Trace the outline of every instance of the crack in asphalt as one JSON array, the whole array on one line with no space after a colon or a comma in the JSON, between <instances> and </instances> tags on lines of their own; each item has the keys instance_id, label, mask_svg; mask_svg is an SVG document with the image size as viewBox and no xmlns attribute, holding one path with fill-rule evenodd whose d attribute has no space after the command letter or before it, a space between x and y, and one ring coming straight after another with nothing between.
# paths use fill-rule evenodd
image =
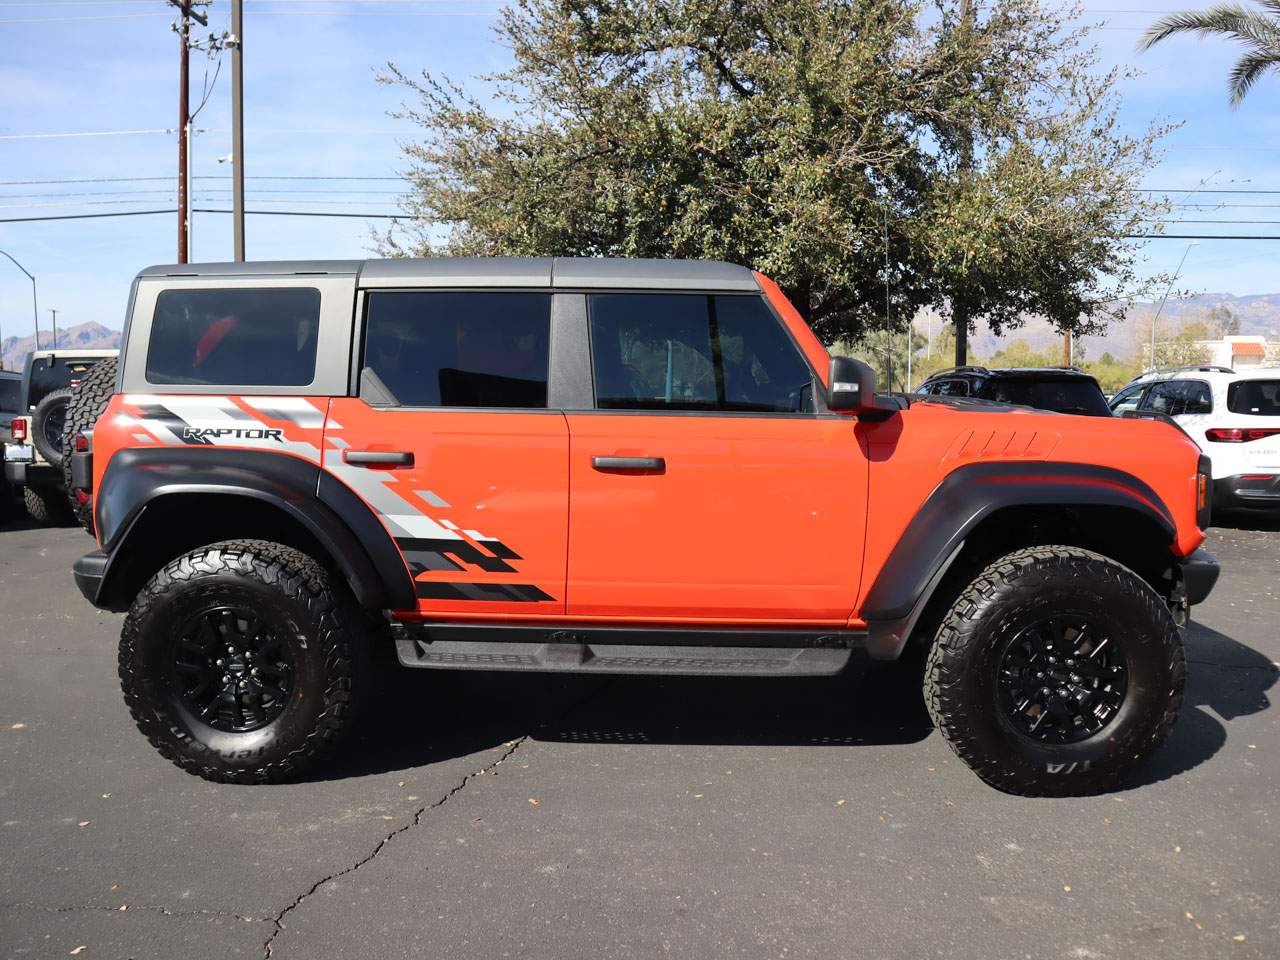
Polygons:
<instances>
[{"instance_id":1,"label":"crack in asphalt","mask_svg":"<svg viewBox=\"0 0 1280 960\"><path fill-rule=\"evenodd\" d=\"M179 918L232 919L248 923L262 923L269 922L270 918L249 916L212 910L173 910L162 905L144 904L128 904L118 907L90 904L62 906L54 906L29 902L0 902L0 909L20 909L46 913L99 912L117 914L143 912L156 913L168 917Z\"/></svg>"},{"instance_id":2,"label":"crack in asphalt","mask_svg":"<svg viewBox=\"0 0 1280 960\"><path fill-rule=\"evenodd\" d=\"M419 825L428 811L441 807L475 778L490 772L512 756L517 750L529 740L531 734L526 734L509 743L508 748L496 760L476 771L468 774L436 801L421 807L415 812L410 820L393 830L380 840L369 854L347 867L320 879L272 918L267 918L275 927L263 946L265 960L272 957L274 941L284 930L284 918L327 883L357 871L376 858L387 845L396 837Z\"/></svg>"}]
</instances>

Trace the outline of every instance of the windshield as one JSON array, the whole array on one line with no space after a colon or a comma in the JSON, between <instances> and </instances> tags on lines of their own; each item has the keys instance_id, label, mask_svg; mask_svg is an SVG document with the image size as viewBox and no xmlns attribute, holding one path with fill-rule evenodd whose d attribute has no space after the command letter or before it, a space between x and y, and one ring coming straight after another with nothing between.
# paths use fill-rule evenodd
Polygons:
<instances>
[{"instance_id":1,"label":"windshield","mask_svg":"<svg viewBox=\"0 0 1280 960\"><path fill-rule=\"evenodd\" d=\"M1280 416L1280 380L1243 380L1232 383L1229 387L1227 404L1230 411L1234 413L1255 416Z\"/></svg>"},{"instance_id":2,"label":"windshield","mask_svg":"<svg viewBox=\"0 0 1280 960\"><path fill-rule=\"evenodd\" d=\"M1080 378L1035 379L1031 377L1007 378L996 377L986 381L979 394L985 399L1065 413L1098 416L1110 416L1111 412L1099 387L1091 380Z\"/></svg>"}]
</instances>

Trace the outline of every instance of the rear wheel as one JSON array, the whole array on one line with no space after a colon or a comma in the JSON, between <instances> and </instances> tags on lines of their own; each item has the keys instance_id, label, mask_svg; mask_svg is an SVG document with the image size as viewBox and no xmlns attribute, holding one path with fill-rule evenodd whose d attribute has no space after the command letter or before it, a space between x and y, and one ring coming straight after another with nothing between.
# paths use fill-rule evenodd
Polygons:
<instances>
[{"instance_id":1,"label":"rear wheel","mask_svg":"<svg viewBox=\"0 0 1280 960\"><path fill-rule=\"evenodd\" d=\"M24 486L23 497L26 509L31 518L43 524L56 525L65 523L67 519L67 507L61 491L51 487L40 487Z\"/></svg>"},{"instance_id":2,"label":"rear wheel","mask_svg":"<svg viewBox=\"0 0 1280 960\"><path fill-rule=\"evenodd\" d=\"M352 696L366 640L363 621L353 601L315 560L292 548L263 541L244 540L212 544L173 561L153 577L135 601L124 623L119 652L119 671L125 699L140 730L162 755L187 771L214 781L251 783L284 780L297 776L338 739L348 722Z\"/></svg>"},{"instance_id":3,"label":"rear wheel","mask_svg":"<svg viewBox=\"0 0 1280 960\"><path fill-rule=\"evenodd\" d=\"M68 407L73 388L65 387L50 392L37 404L31 416L31 441L50 466L60 467L63 461L62 442Z\"/></svg>"},{"instance_id":4,"label":"rear wheel","mask_svg":"<svg viewBox=\"0 0 1280 960\"><path fill-rule=\"evenodd\" d=\"M1083 795L1110 789L1130 769L1147 759L1171 731L1180 707L1186 673L1181 635L1164 600L1134 572L1100 555L1068 546L1044 546L1017 551L988 566L955 601L942 623L926 664L925 695L932 718L954 752L982 778L1003 791L1025 795Z\"/></svg>"}]
</instances>

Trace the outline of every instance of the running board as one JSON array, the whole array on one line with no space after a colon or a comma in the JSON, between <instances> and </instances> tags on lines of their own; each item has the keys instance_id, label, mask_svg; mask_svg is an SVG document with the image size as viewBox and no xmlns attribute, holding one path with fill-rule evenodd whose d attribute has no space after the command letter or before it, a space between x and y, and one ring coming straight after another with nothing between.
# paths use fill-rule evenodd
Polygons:
<instances>
[{"instance_id":1,"label":"running board","mask_svg":"<svg viewBox=\"0 0 1280 960\"><path fill-rule=\"evenodd\" d=\"M695 676L829 676L841 672L866 636L860 632L819 633L815 631L752 632L667 630L557 629L519 630L518 639L506 639L512 632L510 626L469 626L460 630L452 627L395 624L397 655L402 665L419 668ZM633 643L639 636L655 642ZM458 634L468 634L469 639L457 639ZM482 638L486 633L503 639Z\"/></svg>"}]
</instances>

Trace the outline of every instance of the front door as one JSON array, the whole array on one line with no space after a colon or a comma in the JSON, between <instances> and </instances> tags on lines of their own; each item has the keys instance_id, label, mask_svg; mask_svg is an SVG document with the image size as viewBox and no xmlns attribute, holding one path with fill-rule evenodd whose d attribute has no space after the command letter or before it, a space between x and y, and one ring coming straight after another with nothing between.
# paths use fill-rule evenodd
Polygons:
<instances>
[{"instance_id":1,"label":"front door","mask_svg":"<svg viewBox=\"0 0 1280 960\"><path fill-rule=\"evenodd\" d=\"M359 397L333 399L325 432L325 468L351 487L374 509L402 552L415 583L420 614L453 618L563 615L567 526L567 427L562 413L546 409L551 294L543 292L463 292L398 290L367 293Z\"/></svg>"},{"instance_id":2,"label":"front door","mask_svg":"<svg viewBox=\"0 0 1280 960\"><path fill-rule=\"evenodd\" d=\"M869 467L850 418L812 413L813 372L781 322L757 295L589 294L588 305L597 410L568 414L571 443L568 613L571 617L683 622L843 624L850 615L859 586Z\"/></svg>"}]
</instances>

